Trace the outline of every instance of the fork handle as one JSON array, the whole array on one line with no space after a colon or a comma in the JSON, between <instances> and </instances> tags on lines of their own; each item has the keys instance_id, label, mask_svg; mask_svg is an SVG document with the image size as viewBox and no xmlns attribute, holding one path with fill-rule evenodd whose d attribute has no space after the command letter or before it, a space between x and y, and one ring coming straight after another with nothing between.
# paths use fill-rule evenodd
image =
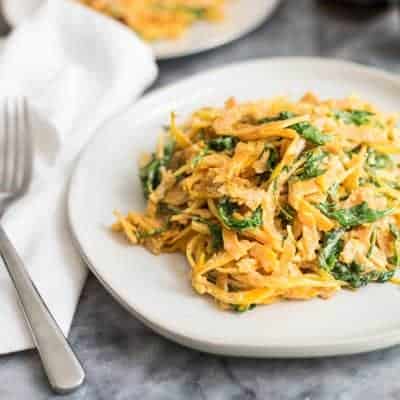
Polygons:
<instances>
[{"instance_id":1,"label":"fork handle","mask_svg":"<svg viewBox=\"0 0 400 400\"><path fill-rule=\"evenodd\" d=\"M31 279L20 258L1 225L0 226L0 254L5 264L16 290L28 325L31 331L33 339L41 358L43 365L45 371L52 389L58 393L68 393L78 388L83 382L85 378L85 373L80 363L58 325L48 309Z\"/></svg>"}]
</instances>

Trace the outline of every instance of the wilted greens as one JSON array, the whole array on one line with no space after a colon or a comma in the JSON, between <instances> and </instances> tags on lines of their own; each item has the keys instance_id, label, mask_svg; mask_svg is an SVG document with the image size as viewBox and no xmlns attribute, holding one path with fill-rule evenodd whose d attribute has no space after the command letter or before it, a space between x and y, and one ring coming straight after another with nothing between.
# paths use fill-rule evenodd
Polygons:
<instances>
[{"instance_id":1,"label":"wilted greens","mask_svg":"<svg viewBox=\"0 0 400 400\"><path fill-rule=\"evenodd\" d=\"M283 205L280 210L279 216L285 226L289 224L293 224L294 220L296 216L296 211L291 205L287 203Z\"/></svg>"},{"instance_id":2,"label":"wilted greens","mask_svg":"<svg viewBox=\"0 0 400 400\"><path fill-rule=\"evenodd\" d=\"M223 136L209 140L207 144L208 148L217 152L228 150L230 151L234 149L238 141L239 140L235 137L231 136Z\"/></svg>"},{"instance_id":3,"label":"wilted greens","mask_svg":"<svg viewBox=\"0 0 400 400\"><path fill-rule=\"evenodd\" d=\"M344 229L337 229L326 233L324 239L323 244L320 251L319 258L319 263L321 267L330 272L335 265L338 259L339 255L343 248L343 236L345 232Z\"/></svg>"},{"instance_id":4,"label":"wilted greens","mask_svg":"<svg viewBox=\"0 0 400 400\"><path fill-rule=\"evenodd\" d=\"M322 145L326 143L331 140L331 136L327 135L323 133L317 128L309 123L310 122L300 122L290 126L289 128L294 130L305 139L310 142L317 145Z\"/></svg>"},{"instance_id":5,"label":"wilted greens","mask_svg":"<svg viewBox=\"0 0 400 400\"><path fill-rule=\"evenodd\" d=\"M389 155L382 153L372 149L369 149L368 152L367 156L366 163L369 168L376 169L382 169L391 167L393 165L393 161Z\"/></svg>"},{"instance_id":6,"label":"wilted greens","mask_svg":"<svg viewBox=\"0 0 400 400\"><path fill-rule=\"evenodd\" d=\"M223 246L223 242L222 231L221 226L209 220L202 218L198 217L194 217L193 220L200 222L207 225L209 229L211 237L213 250L214 249L216 251L220 250Z\"/></svg>"},{"instance_id":7,"label":"wilted greens","mask_svg":"<svg viewBox=\"0 0 400 400\"><path fill-rule=\"evenodd\" d=\"M362 266L354 262L348 264L337 262L331 272L335 279L347 282L350 287L354 288L358 288L366 285L371 282L382 283L386 282L392 278L395 272L394 270L388 271L373 271L365 272Z\"/></svg>"},{"instance_id":8,"label":"wilted greens","mask_svg":"<svg viewBox=\"0 0 400 400\"><path fill-rule=\"evenodd\" d=\"M321 168L321 164L328 155L328 153L318 150L314 151L306 152L305 156L305 161L302 167L297 173L298 179L305 180L317 177L325 173L326 169Z\"/></svg>"},{"instance_id":9,"label":"wilted greens","mask_svg":"<svg viewBox=\"0 0 400 400\"><path fill-rule=\"evenodd\" d=\"M266 165L266 169L267 173L271 173L277 165L279 162L279 154L276 148L274 147L270 147L266 149L269 153L268 160L267 158Z\"/></svg>"},{"instance_id":10,"label":"wilted greens","mask_svg":"<svg viewBox=\"0 0 400 400\"><path fill-rule=\"evenodd\" d=\"M397 267L400 267L400 230L393 224L389 224L390 231L395 241L394 244L394 254L393 256L389 258L389 262Z\"/></svg>"},{"instance_id":11,"label":"wilted greens","mask_svg":"<svg viewBox=\"0 0 400 400\"><path fill-rule=\"evenodd\" d=\"M267 117L260 119L255 123L260 124L261 124L278 121L293 118L296 116L293 112L287 111L282 111L284 112L280 112L278 115L271 117Z\"/></svg>"},{"instance_id":12,"label":"wilted greens","mask_svg":"<svg viewBox=\"0 0 400 400\"><path fill-rule=\"evenodd\" d=\"M231 307L233 311L241 313L252 310L253 309L256 307L256 304L245 305L231 304Z\"/></svg>"},{"instance_id":13,"label":"wilted greens","mask_svg":"<svg viewBox=\"0 0 400 400\"><path fill-rule=\"evenodd\" d=\"M341 209L337 209L335 203L324 202L326 203L321 203L317 206L323 214L332 219L338 221L341 226L347 229L353 227L367 223L371 223L390 214L394 211L392 209L380 210L376 210L369 208L367 202L363 202L359 204L349 208Z\"/></svg>"},{"instance_id":14,"label":"wilted greens","mask_svg":"<svg viewBox=\"0 0 400 400\"><path fill-rule=\"evenodd\" d=\"M342 229L338 229L326 233L324 239L319 256L319 266L332 274L335 279L343 281L353 288L358 288L366 285L370 282L375 282L382 283L391 279L394 275L394 271L373 271L365 272L364 268L358 264L354 262L347 264L339 261L339 257L344 245L343 236L346 230Z\"/></svg>"},{"instance_id":15,"label":"wilted greens","mask_svg":"<svg viewBox=\"0 0 400 400\"><path fill-rule=\"evenodd\" d=\"M241 231L242 230L254 228L258 227L262 225L262 210L260 206L254 211L250 217L241 219L236 218L232 215L237 208L236 204L232 203L228 198L224 198L219 201L217 207L220 218L227 227L232 229Z\"/></svg>"},{"instance_id":16,"label":"wilted greens","mask_svg":"<svg viewBox=\"0 0 400 400\"><path fill-rule=\"evenodd\" d=\"M370 117L375 114L371 112L362 110L338 110L334 112L334 117L337 119L341 120L346 124L354 124L358 126L360 126L366 124L370 122Z\"/></svg>"},{"instance_id":17,"label":"wilted greens","mask_svg":"<svg viewBox=\"0 0 400 400\"><path fill-rule=\"evenodd\" d=\"M148 198L152 191L154 191L161 182L161 173L160 168L163 166L168 167L175 149L175 143L172 141L165 145L162 159L157 159L153 152L151 161L148 164L141 168L139 174L142 185L142 187L145 198Z\"/></svg>"}]
</instances>

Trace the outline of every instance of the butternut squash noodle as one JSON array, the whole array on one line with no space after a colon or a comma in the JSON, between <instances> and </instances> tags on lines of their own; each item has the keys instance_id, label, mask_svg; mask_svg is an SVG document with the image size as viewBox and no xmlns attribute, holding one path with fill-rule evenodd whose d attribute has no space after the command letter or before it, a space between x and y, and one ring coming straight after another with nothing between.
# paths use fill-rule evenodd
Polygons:
<instances>
[{"instance_id":1,"label":"butternut squash noodle","mask_svg":"<svg viewBox=\"0 0 400 400\"><path fill-rule=\"evenodd\" d=\"M400 230L399 226L400 170L396 158L400 151L397 114L383 113L374 106L354 96L338 100L332 99L321 101L315 94L307 93L297 103L285 97L242 103L230 98L222 108L205 107L194 112L184 124L179 126L173 113L169 125L161 136L155 153L144 156L141 162L140 177L147 202L146 213L129 212L126 216L115 212L117 220L112 228L126 236L130 243L142 245L155 254L166 252L180 252L185 254L191 269L191 281L196 293L210 295L222 308L245 311L262 304L268 304L285 299L328 298L342 288L357 289L370 283L399 282L393 275L400 264Z\"/></svg>"}]
</instances>

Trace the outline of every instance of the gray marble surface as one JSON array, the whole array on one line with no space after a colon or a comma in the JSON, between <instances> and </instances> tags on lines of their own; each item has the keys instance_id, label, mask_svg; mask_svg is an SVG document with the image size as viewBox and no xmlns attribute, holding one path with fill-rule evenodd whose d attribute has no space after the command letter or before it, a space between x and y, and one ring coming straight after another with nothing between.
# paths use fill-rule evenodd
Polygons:
<instances>
[{"instance_id":1,"label":"gray marble surface","mask_svg":"<svg viewBox=\"0 0 400 400\"><path fill-rule=\"evenodd\" d=\"M292 360L260 360L227 358L203 354L180 346L156 335L121 308L94 278L90 277L84 290L69 338L87 369L87 384L76 393L66 396L65 400L205 400L245 399L288 400L357 400L400 399L400 347L368 354L335 358ZM184 59L161 62L160 76L152 90L209 68L256 57L303 55L314 55L354 60L393 71L400 71L400 37L398 16L394 9L352 9L339 5L335 1L286 0L278 9L271 20L245 38L218 49ZM55 399L48 389L37 354L33 351L0 357L0 400L34 400ZM0 25L0 33L5 30Z\"/></svg>"}]
</instances>

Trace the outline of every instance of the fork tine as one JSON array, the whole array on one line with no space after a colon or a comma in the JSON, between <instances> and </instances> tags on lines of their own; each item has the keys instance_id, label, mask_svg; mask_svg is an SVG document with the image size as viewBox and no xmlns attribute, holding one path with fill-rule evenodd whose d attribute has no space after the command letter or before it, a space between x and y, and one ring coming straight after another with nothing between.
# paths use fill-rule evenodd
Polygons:
<instances>
[{"instance_id":1,"label":"fork tine","mask_svg":"<svg viewBox=\"0 0 400 400\"><path fill-rule=\"evenodd\" d=\"M21 134L21 126L19 112L19 100L17 99L12 102L12 107L11 114L14 120L13 129L13 133L11 139L13 142L13 151L14 157L12 167L12 179L10 184L13 191L18 189L19 187L20 164L21 152L19 146Z\"/></svg>"},{"instance_id":2,"label":"fork tine","mask_svg":"<svg viewBox=\"0 0 400 400\"><path fill-rule=\"evenodd\" d=\"M23 144L24 151L23 158L24 163L23 170L22 185L21 190L25 191L28 187L30 183L32 174L33 162L33 156L31 124L29 113L29 109L27 99L24 97L22 100L22 109L20 115L20 121L22 121L22 127L21 131L24 137Z\"/></svg>"},{"instance_id":3,"label":"fork tine","mask_svg":"<svg viewBox=\"0 0 400 400\"><path fill-rule=\"evenodd\" d=\"M5 99L3 106L3 126L4 130L3 157L2 181L2 186L4 191L8 191L8 181L9 161L9 155L10 151L9 146L9 133L10 127L9 127L8 104L8 99Z\"/></svg>"},{"instance_id":4,"label":"fork tine","mask_svg":"<svg viewBox=\"0 0 400 400\"><path fill-rule=\"evenodd\" d=\"M7 192L14 197L20 195L27 190L31 180L33 159L32 146L31 129L28 106L26 98L12 100L6 99L3 105L3 155L1 177L0 188L3 192Z\"/></svg>"}]
</instances>

